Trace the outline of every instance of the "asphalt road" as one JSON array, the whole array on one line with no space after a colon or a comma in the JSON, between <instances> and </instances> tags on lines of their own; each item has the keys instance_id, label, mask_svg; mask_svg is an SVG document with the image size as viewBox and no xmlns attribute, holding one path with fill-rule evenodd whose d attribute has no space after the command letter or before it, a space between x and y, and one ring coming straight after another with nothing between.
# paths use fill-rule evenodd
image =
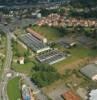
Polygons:
<instances>
[{"instance_id":1,"label":"asphalt road","mask_svg":"<svg viewBox=\"0 0 97 100\"><path fill-rule=\"evenodd\" d=\"M24 74L16 72L12 70L9 71L12 73L12 77L10 78L14 78L18 76L19 76L24 80L25 84L29 86L33 91L33 92L35 95L36 96L36 100L48 100L47 96L42 92L40 88L36 87L38 86L36 85L31 81L29 77L28 77Z\"/></svg>"},{"instance_id":2,"label":"asphalt road","mask_svg":"<svg viewBox=\"0 0 97 100\"><path fill-rule=\"evenodd\" d=\"M5 34L6 32L7 40L7 48L6 52L7 50L6 55L6 59L4 65L4 69L1 77L0 84L0 100L9 100L7 94L7 86L9 79L6 75L8 75L6 74L12 70L10 70L11 66L11 63L13 54L11 44L11 38L12 38L14 34L10 32L10 30L9 26L5 26L1 24L0 23L0 28ZM19 73L18 74L22 76L26 83L27 84L29 85L31 89L35 92L37 99L38 100L48 100L48 99L41 90L42 89L40 89L31 81L29 77L25 77L27 76ZM17 72L14 72L15 75L13 77L17 76Z\"/></svg>"},{"instance_id":3,"label":"asphalt road","mask_svg":"<svg viewBox=\"0 0 97 100\"><path fill-rule=\"evenodd\" d=\"M36 96L36 99L39 100L48 100L47 96L43 95L45 94L41 91L42 90L38 88L30 79L30 78L24 75L23 78L25 82L29 87L30 85L30 87L33 91Z\"/></svg>"},{"instance_id":4,"label":"asphalt road","mask_svg":"<svg viewBox=\"0 0 97 100\"><path fill-rule=\"evenodd\" d=\"M6 59L4 65L4 69L1 77L0 84L0 100L8 100L7 93L6 89L7 91L6 87L7 87L8 78L6 76L7 73L10 69L12 58L12 51L11 42L11 38L9 30L5 27L1 25L0 26L0 27L2 30L3 31L6 33L7 39L7 48L6 52L7 50L6 55Z\"/></svg>"}]
</instances>

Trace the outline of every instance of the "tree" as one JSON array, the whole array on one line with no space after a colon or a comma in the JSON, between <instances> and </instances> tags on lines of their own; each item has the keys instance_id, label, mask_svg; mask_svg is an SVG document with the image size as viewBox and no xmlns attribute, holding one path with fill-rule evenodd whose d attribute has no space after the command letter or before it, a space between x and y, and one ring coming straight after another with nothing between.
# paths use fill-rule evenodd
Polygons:
<instances>
[{"instance_id":1,"label":"tree","mask_svg":"<svg viewBox=\"0 0 97 100\"><path fill-rule=\"evenodd\" d=\"M60 76L57 72L53 67L46 64L41 64L39 63L35 65L32 69L32 79L31 77L32 81L34 81L39 87L43 87L50 84L56 80L57 80L61 77Z\"/></svg>"}]
</instances>

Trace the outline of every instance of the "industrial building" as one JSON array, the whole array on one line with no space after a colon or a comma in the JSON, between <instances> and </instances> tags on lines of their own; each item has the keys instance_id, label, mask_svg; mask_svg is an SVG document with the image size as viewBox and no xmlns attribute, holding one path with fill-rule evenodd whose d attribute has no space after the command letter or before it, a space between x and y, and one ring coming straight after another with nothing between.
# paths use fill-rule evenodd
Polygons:
<instances>
[{"instance_id":1,"label":"industrial building","mask_svg":"<svg viewBox=\"0 0 97 100\"><path fill-rule=\"evenodd\" d=\"M44 63L50 64L51 65L61 61L65 59L66 59L66 55L64 53L57 50L52 50L43 54L38 55L36 58L39 62Z\"/></svg>"},{"instance_id":2,"label":"industrial building","mask_svg":"<svg viewBox=\"0 0 97 100\"><path fill-rule=\"evenodd\" d=\"M33 51L37 53L41 53L42 52L50 49L51 48L38 39L31 34L30 33L26 33L28 34L25 34L19 37L19 39Z\"/></svg>"},{"instance_id":3,"label":"industrial building","mask_svg":"<svg viewBox=\"0 0 97 100\"><path fill-rule=\"evenodd\" d=\"M97 89L94 89L90 91L88 100L97 100Z\"/></svg>"},{"instance_id":4,"label":"industrial building","mask_svg":"<svg viewBox=\"0 0 97 100\"><path fill-rule=\"evenodd\" d=\"M91 64L87 65L80 70L82 74L93 80L97 80L97 65L95 64Z\"/></svg>"},{"instance_id":5,"label":"industrial building","mask_svg":"<svg viewBox=\"0 0 97 100\"><path fill-rule=\"evenodd\" d=\"M33 94L30 89L29 87L24 84L23 86L22 84L22 100L35 100L35 97L31 94Z\"/></svg>"},{"instance_id":6,"label":"industrial building","mask_svg":"<svg viewBox=\"0 0 97 100\"><path fill-rule=\"evenodd\" d=\"M30 28L26 28L28 29L26 31L31 34L31 35L44 43L47 43L47 38L44 37Z\"/></svg>"},{"instance_id":7,"label":"industrial building","mask_svg":"<svg viewBox=\"0 0 97 100\"><path fill-rule=\"evenodd\" d=\"M65 48L70 48L76 46L77 43L76 42L73 38L66 36L57 41L57 43Z\"/></svg>"},{"instance_id":8,"label":"industrial building","mask_svg":"<svg viewBox=\"0 0 97 100\"><path fill-rule=\"evenodd\" d=\"M78 35L77 40L80 44L86 46L84 47L92 48L97 47L97 42L93 39L84 35L80 36L79 37Z\"/></svg>"}]
</instances>

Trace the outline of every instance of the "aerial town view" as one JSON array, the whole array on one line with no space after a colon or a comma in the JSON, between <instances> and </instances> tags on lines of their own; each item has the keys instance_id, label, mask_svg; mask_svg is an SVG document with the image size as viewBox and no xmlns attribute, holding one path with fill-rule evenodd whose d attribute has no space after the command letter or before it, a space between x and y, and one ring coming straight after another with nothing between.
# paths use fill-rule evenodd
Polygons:
<instances>
[{"instance_id":1,"label":"aerial town view","mask_svg":"<svg viewBox=\"0 0 97 100\"><path fill-rule=\"evenodd\" d=\"M0 0L0 100L97 100L97 0Z\"/></svg>"}]
</instances>

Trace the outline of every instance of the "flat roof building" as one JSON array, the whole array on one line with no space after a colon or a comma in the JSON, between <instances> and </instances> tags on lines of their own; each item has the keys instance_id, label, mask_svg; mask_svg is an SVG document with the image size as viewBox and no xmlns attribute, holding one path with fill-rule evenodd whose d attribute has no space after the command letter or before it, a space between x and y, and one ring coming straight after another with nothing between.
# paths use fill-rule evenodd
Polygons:
<instances>
[{"instance_id":1,"label":"flat roof building","mask_svg":"<svg viewBox=\"0 0 97 100\"><path fill-rule=\"evenodd\" d=\"M91 64L87 65L80 70L82 74L83 74L89 78L93 80L97 80L97 65L95 64Z\"/></svg>"},{"instance_id":2,"label":"flat roof building","mask_svg":"<svg viewBox=\"0 0 97 100\"><path fill-rule=\"evenodd\" d=\"M80 36L78 36L77 39L78 42L86 47L90 48L97 47L97 42L93 39L84 35Z\"/></svg>"},{"instance_id":3,"label":"flat roof building","mask_svg":"<svg viewBox=\"0 0 97 100\"><path fill-rule=\"evenodd\" d=\"M89 94L89 100L97 100L97 89L93 89L95 90L91 90L91 92Z\"/></svg>"},{"instance_id":4,"label":"flat roof building","mask_svg":"<svg viewBox=\"0 0 97 100\"><path fill-rule=\"evenodd\" d=\"M50 49L50 47L42 42L42 41L39 40L35 37L29 33L25 34L19 37L19 39L33 51L37 53L40 53Z\"/></svg>"},{"instance_id":5,"label":"flat roof building","mask_svg":"<svg viewBox=\"0 0 97 100\"><path fill-rule=\"evenodd\" d=\"M66 59L66 55L64 53L57 50L52 50L43 54L38 55L36 58L39 62L44 63L50 64L51 65Z\"/></svg>"}]
</instances>

